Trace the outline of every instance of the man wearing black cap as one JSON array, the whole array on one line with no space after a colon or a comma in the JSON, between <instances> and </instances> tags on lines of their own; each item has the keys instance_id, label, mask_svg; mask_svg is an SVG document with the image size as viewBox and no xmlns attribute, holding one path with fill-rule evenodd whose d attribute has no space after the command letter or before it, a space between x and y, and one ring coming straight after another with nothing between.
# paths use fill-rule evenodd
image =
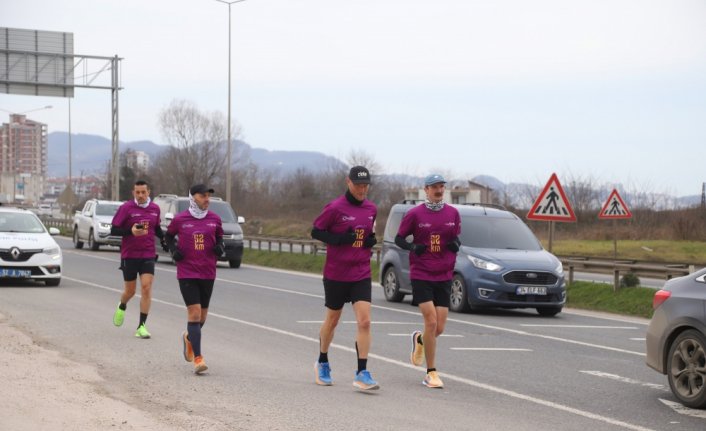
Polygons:
<instances>
[{"instance_id":1,"label":"man wearing black cap","mask_svg":"<svg viewBox=\"0 0 706 431\"><path fill-rule=\"evenodd\" d=\"M182 333L183 354L186 361L194 363L194 370L198 375L208 369L201 353L201 329L205 323L215 280L217 259L224 253L223 232L221 218L215 213L208 210L210 194L214 193L213 189L201 184L191 186L189 194L190 204L188 209L175 215L167 229L166 242L177 267L177 277L183 299L187 308L187 330Z\"/></svg>"},{"instance_id":2,"label":"man wearing black cap","mask_svg":"<svg viewBox=\"0 0 706 431\"><path fill-rule=\"evenodd\" d=\"M369 170L362 166L355 166L350 169L346 182L348 189L345 194L328 203L313 224L312 237L327 244L326 259L323 274L326 312L325 319L320 329L320 351L319 358L315 363L315 380L317 384L326 386L332 385L331 370L328 357L328 349L331 343L345 303L351 302L356 316L357 324L356 348L358 366L353 383L354 387L363 390L379 389L379 385L372 377L367 369L367 358L370 346L371 274L370 263L371 249L376 243L374 228L377 211L376 206L366 198L371 181Z\"/></svg>"}]
</instances>

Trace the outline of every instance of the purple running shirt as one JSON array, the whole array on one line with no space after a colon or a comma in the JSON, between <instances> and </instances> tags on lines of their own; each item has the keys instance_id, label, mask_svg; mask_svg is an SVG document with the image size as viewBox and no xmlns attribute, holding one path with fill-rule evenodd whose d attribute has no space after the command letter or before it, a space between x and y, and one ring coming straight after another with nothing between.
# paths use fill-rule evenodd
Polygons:
<instances>
[{"instance_id":1,"label":"purple running shirt","mask_svg":"<svg viewBox=\"0 0 706 431\"><path fill-rule=\"evenodd\" d=\"M452 280L456 258L456 254L447 249L447 244L461 233L461 222L458 210L447 203L440 211L433 211L427 208L424 204L420 204L409 211L404 215L397 234L403 237L413 235L414 243L427 245L425 251L419 256L413 252L409 252L410 266L410 278L415 280L436 281Z\"/></svg>"},{"instance_id":2,"label":"purple running shirt","mask_svg":"<svg viewBox=\"0 0 706 431\"><path fill-rule=\"evenodd\" d=\"M177 279L205 279L212 280L216 278L216 266L217 258L213 250L216 243L216 237L223 237L222 220L214 211L209 211L203 219L198 219L192 216L189 211L185 210L174 217L167 229L168 235L178 236L177 247L185 258L176 263L177 269Z\"/></svg>"},{"instance_id":3,"label":"purple running shirt","mask_svg":"<svg viewBox=\"0 0 706 431\"><path fill-rule=\"evenodd\" d=\"M353 244L335 245L327 244L326 258L323 275L328 280L348 282L359 281L371 277L371 249L363 247L364 239L374 232L374 225L377 213L376 205L366 199L360 206L352 204L342 195L327 204L312 225L317 229L327 231L333 234L342 234L351 229L356 233L356 240Z\"/></svg>"},{"instance_id":4,"label":"purple running shirt","mask_svg":"<svg viewBox=\"0 0 706 431\"><path fill-rule=\"evenodd\" d=\"M155 258L155 228L159 225L160 219L160 209L155 203L150 202L146 208L142 208L136 204L134 200L130 200L125 202L119 207L112 220L112 225L117 226L119 228L130 230L134 224L143 224L148 232L148 235L136 236L130 234L122 237L121 246L121 258Z\"/></svg>"}]
</instances>

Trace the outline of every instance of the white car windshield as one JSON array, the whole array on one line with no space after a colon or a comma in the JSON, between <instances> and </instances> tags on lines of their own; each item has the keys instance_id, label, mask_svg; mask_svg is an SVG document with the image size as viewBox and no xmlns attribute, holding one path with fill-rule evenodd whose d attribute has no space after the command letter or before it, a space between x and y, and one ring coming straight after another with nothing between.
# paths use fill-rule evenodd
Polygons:
<instances>
[{"instance_id":1,"label":"white car windshield","mask_svg":"<svg viewBox=\"0 0 706 431\"><path fill-rule=\"evenodd\" d=\"M22 213L8 213L2 212L0 215L0 232L31 233L41 233L46 232L44 227L38 218L32 214Z\"/></svg>"}]
</instances>

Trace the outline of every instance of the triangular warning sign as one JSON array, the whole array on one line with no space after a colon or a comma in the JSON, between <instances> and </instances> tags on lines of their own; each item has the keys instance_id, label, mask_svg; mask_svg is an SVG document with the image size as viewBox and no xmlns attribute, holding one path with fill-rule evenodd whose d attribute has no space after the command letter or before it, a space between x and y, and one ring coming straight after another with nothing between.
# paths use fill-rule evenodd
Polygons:
<instances>
[{"instance_id":1,"label":"triangular warning sign","mask_svg":"<svg viewBox=\"0 0 706 431\"><path fill-rule=\"evenodd\" d=\"M624 219L631 218L632 214L618 193L616 188L614 189L607 199L600 212L598 217L602 219Z\"/></svg>"},{"instance_id":2,"label":"triangular warning sign","mask_svg":"<svg viewBox=\"0 0 706 431\"><path fill-rule=\"evenodd\" d=\"M564 192L555 173L553 173L543 190L535 202L527 215L527 219L536 220L571 222L576 222L576 217Z\"/></svg>"}]
</instances>

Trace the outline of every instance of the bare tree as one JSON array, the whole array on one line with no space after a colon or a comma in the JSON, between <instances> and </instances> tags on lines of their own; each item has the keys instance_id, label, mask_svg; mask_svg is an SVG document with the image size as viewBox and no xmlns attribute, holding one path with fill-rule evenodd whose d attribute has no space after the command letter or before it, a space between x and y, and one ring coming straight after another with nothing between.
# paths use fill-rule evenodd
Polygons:
<instances>
[{"instance_id":1,"label":"bare tree","mask_svg":"<svg viewBox=\"0 0 706 431\"><path fill-rule=\"evenodd\" d=\"M192 101L174 99L159 115L160 128L166 142L171 146L165 150L155 163L156 168L153 174L155 181L161 186L160 191L164 192L182 194L194 183L204 183L224 189L226 162L226 126L222 113L202 113Z\"/></svg>"}]
</instances>

